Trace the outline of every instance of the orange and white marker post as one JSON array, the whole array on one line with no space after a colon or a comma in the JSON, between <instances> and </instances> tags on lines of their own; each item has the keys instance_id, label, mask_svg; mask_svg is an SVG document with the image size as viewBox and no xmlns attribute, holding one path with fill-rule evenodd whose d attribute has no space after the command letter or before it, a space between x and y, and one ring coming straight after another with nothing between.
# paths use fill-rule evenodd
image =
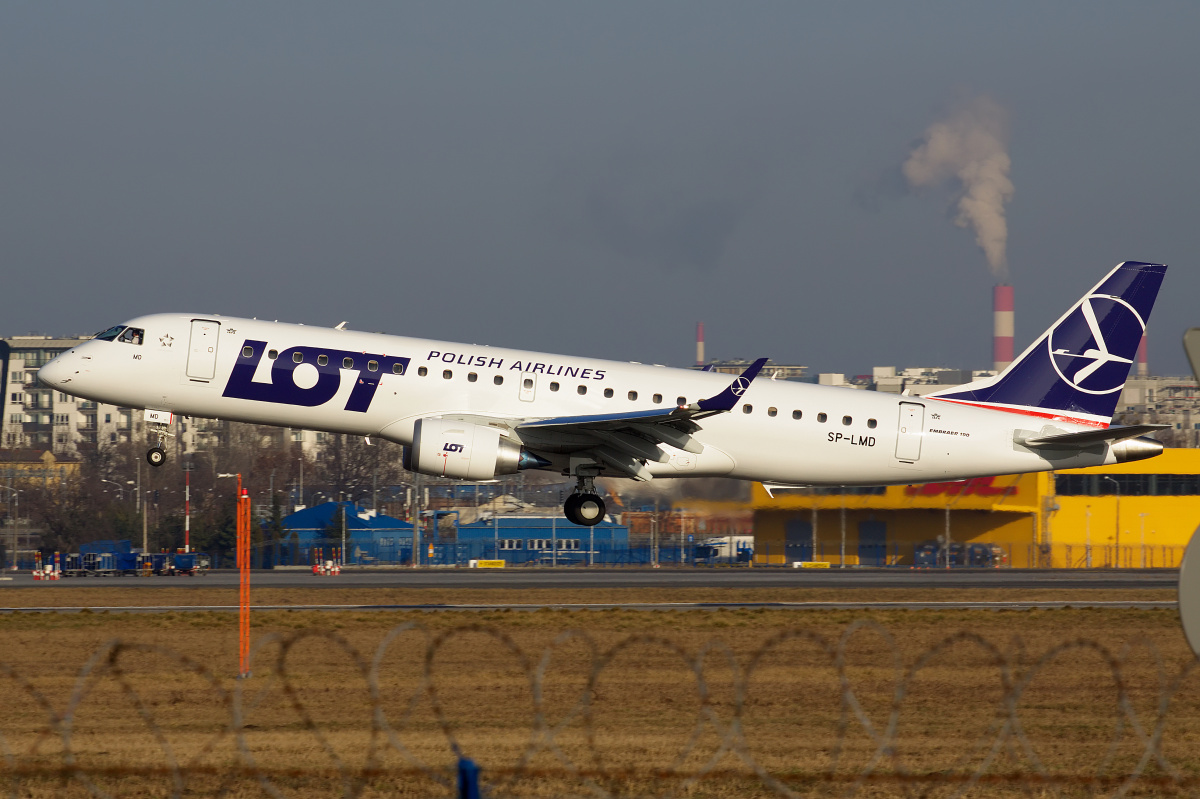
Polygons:
<instances>
[{"instance_id":1,"label":"orange and white marker post","mask_svg":"<svg viewBox=\"0 0 1200 799\"><path fill-rule=\"evenodd\" d=\"M250 551L251 501L247 490L242 487L241 475L238 473L238 489L236 516L237 544L236 552L239 577L239 678L249 678L250 626Z\"/></svg>"}]
</instances>

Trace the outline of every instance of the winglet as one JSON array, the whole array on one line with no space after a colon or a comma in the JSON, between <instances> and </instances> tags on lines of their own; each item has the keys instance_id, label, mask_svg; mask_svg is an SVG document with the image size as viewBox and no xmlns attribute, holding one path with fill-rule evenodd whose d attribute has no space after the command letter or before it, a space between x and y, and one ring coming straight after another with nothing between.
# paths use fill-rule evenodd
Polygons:
<instances>
[{"instance_id":1,"label":"winglet","mask_svg":"<svg viewBox=\"0 0 1200 799\"><path fill-rule=\"evenodd\" d=\"M688 406L688 410L711 413L716 412L726 412L733 409L741 397L748 389L751 383L769 359L760 357L724 390L719 394Z\"/></svg>"}]
</instances>

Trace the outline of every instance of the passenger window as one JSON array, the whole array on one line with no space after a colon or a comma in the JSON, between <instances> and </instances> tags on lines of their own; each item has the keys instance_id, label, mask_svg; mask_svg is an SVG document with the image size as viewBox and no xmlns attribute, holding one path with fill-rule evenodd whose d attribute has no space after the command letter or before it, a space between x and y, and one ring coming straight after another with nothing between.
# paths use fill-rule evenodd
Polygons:
<instances>
[{"instance_id":1,"label":"passenger window","mask_svg":"<svg viewBox=\"0 0 1200 799\"><path fill-rule=\"evenodd\" d=\"M453 375L452 370L443 370L443 378L448 380L451 379Z\"/></svg>"},{"instance_id":2,"label":"passenger window","mask_svg":"<svg viewBox=\"0 0 1200 799\"><path fill-rule=\"evenodd\" d=\"M604 398L612 398L614 394L613 389L607 387L604 391Z\"/></svg>"},{"instance_id":3,"label":"passenger window","mask_svg":"<svg viewBox=\"0 0 1200 799\"><path fill-rule=\"evenodd\" d=\"M348 369L353 369L354 365L354 360L348 356L343 359L343 368Z\"/></svg>"},{"instance_id":4,"label":"passenger window","mask_svg":"<svg viewBox=\"0 0 1200 799\"><path fill-rule=\"evenodd\" d=\"M869 419L867 423L868 428L873 429L877 427L877 421L874 419Z\"/></svg>"},{"instance_id":5,"label":"passenger window","mask_svg":"<svg viewBox=\"0 0 1200 799\"><path fill-rule=\"evenodd\" d=\"M144 331L142 329L129 327L120 336L118 340L125 343L129 343L137 345L141 345L143 342Z\"/></svg>"},{"instance_id":6,"label":"passenger window","mask_svg":"<svg viewBox=\"0 0 1200 799\"><path fill-rule=\"evenodd\" d=\"M403 364L397 363L393 365L392 370L393 374L400 375L404 373L404 368Z\"/></svg>"},{"instance_id":7,"label":"passenger window","mask_svg":"<svg viewBox=\"0 0 1200 799\"><path fill-rule=\"evenodd\" d=\"M277 359L278 355L278 351L274 349L268 350L268 357L271 361Z\"/></svg>"},{"instance_id":8,"label":"passenger window","mask_svg":"<svg viewBox=\"0 0 1200 799\"><path fill-rule=\"evenodd\" d=\"M324 354L320 354L317 359L317 364L320 366L324 366L328 364L328 356Z\"/></svg>"},{"instance_id":9,"label":"passenger window","mask_svg":"<svg viewBox=\"0 0 1200 799\"><path fill-rule=\"evenodd\" d=\"M677 398L676 402L677 406L685 406L687 403L686 398L681 396Z\"/></svg>"},{"instance_id":10,"label":"passenger window","mask_svg":"<svg viewBox=\"0 0 1200 799\"><path fill-rule=\"evenodd\" d=\"M558 382L551 382L549 387L551 392L557 392L560 387Z\"/></svg>"},{"instance_id":11,"label":"passenger window","mask_svg":"<svg viewBox=\"0 0 1200 799\"><path fill-rule=\"evenodd\" d=\"M379 363L375 360L370 360L368 363L368 371L373 372L378 371L379 367Z\"/></svg>"},{"instance_id":12,"label":"passenger window","mask_svg":"<svg viewBox=\"0 0 1200 799\"><path fill-rule=\"evenodd\" d=\"M468 374L468 382L476 382L478 377L476 373L473 372Z\"/></svg>"},{"instance_id":13,"label":"passenger window","mask_svg":"<svg viewBox=\"0 0 1200 799\"><path fill-rule=\"evenodd\" d=\"M775 417L777 414L777 408L773 407L769 407L767 413L769 417Z\"/></svg>"},{"instance_id":14,"label":"passenger window","mask_svg":"<svg viewBox=\"0 0 1200 799\"><path fill-rule=\"evenodd\" d=\"M293 361L296 363L302 363L304 358L303 352L298 351L293 353Z\"/></svg>"},{"instance_id":15,"label":"passenger window","mask_svg":"<svg viewBox=\"0 0 1200 799\"><path fill-rule=\"evenodd\" d=\"M246 358L250 358L254 356L254 348L251 346L244 346L242 350L242 356Z\"/></svg>"},{"instance_id":16,"label":"passenger window","mask_svg":"<svg viewBox=\"0 0 1200 799\"><path fill-rule=\"evenodd\" d=\"M497 374L494 378L494 384L498 386L503 384L504 380L503 376Z\"/></svg>"},{"instance_id":17,"label":"passenger window","mask_svg":"<svg viewBox=\"0 0 1200 799\"><path fill-rule=\"evenodd\" d=\"M753 409L753 406L749 404L743 404L743 413L748 414L752 413Z\"/></svg>"},{"instance_id":18,"label":"passenger window","mask_svg":"<svg viewBox=\"0 0 1200 799\"><path fill-rule=\"evenodd\" d=\"M418 368L418 375L422 377L426 376L429 373L426 367L423 366Z\"/></svg>"},{"instance_id":19,"label":"passenger window","mask_svg":"<svg viewBox=\"0 0 1200 799\"><path fill-rule=\"evenodd\" d=\"M657 404L661 404L663 399L662 395L659 393L653 394L653 402Z\"/></svg>"},{"instance_id":20,"label":"passenger window","mask_svg":"<svg viewBox=\"0 0 1200 799\"><path fill-rule=\"evenodd\" d=\"M848 426L852 424L852 417L848 416L843 416L842 421L843 425Z\"/></svg>"},{"instance_id":21,"label":"passenger window","mask_svg":"<svg viewBox=\"0 0 1200 799\"><path fill-rule=\"evenodd\" d=\"M583 385L579 385L576 392L580 395L586 395L587 391L587 386Z\"/></svg>"},{"instance_id":22,"label":"passenger window","mask_svg":"<svg viewBox=\"0 0 1200 799\"><path fill-rule=\"evenodd\" d=\"M798 420L802 418L802 411L798 410L794 410L792 413L792 417L794 420Z\"/></svg>"},{"instance_id":23,"label":"passenger window","mask_svg":"<svg viewBox=\"0 0 1200 799\"><path fill-rule=\"evenodd\" d=\"M636 401L638 396L638 392L634 391L628 391L628 399L632 401Z\"/></svg>"},{"instance_id":24,"label":"passenger window","mask_svg":"<svg viewBox=\"0 0 1200 799\"><path fill-rule=\"evenodd\" d=\"M525 378L523 381L523 389L531 389L534 387L534 383L533 379L529 378Z\"/></svg>"},{"instance_id":25,"label":"passenger window","mask_svg":"<svg viewBox=\"0 0 1200 799\"><path fill-rule=\"evenodd\" d=\"M822 412L823 413L818 413L817 418L818 423L825 423L827 420L827 414Z\"/></svg>"}]
</instances>

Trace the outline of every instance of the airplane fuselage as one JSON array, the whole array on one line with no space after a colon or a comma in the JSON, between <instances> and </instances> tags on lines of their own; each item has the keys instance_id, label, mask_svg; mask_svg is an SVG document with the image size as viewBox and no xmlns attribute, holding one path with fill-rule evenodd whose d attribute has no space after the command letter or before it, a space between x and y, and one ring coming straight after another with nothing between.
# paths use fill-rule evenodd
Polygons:
<instances>
[{"instance_id":1,"label":"airplane fuselage","mask_svg":"<svg viewBox=\"0 0 1200 799\"><path fill-rule=\"evenodd\" d=\"M124 323L140 340L96 339L80 344L43 368L42 379L59 390L96 401L177 414L376 437L410 446L417 420L433 417L472 417L509 427L513 421L669 409L715 395L729 383L730 375L231 317L158 313ZM1110 445L1061 452L1023 447L1019 441L1046 429L1066 433L1095 428L1060 415L1013 413L947 401L769 379L769 366L729 412L704 418L693 438L704 446L697 453L662 445L667 459L644 463L654 477L726 477L782 483L822 485L902 484L1104 464L1118 461ZM524 442L556 470L569 471L571 435Z\"/></svg>"}]
</instances>

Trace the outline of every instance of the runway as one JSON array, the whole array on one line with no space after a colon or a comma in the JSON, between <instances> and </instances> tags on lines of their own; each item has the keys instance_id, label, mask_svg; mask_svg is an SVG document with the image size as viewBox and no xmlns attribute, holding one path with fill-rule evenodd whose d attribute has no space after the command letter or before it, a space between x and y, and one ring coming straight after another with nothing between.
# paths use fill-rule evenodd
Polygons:
<instances>
[{"instance_id":1,"label":"runway","mask_svg":"<svg viewBox=\"0 0 1200 799\"><path fill-rule=\"evenodd\" d=\"M567 603L539 604L525 603L493 604L401 604L253 605L252 611L346 611L365 612L392 611L451 612L539 611L543 610L588 611L622 610L635 611L760 610L806 610L810 611L835 610L961 610L1028 611L1038 609L1107 609L1174 610L1178 604L1174 601L1065 601L977 601L915 602L897 601L829 602L770 602L622 603ZM27 613L78 613L83 611L113 613L216 612L235 612L240 609L237 605L166 606L148 605L144 606L72 607L38 607L0 608L0 614Z\"/></svg>"},{"instance_id":2,"label":"runway","mask_svg":"<svg viewBox=\"0 0 1200 799\"><path fill-rule=\"evenodd\" d=\"M602 569L540 567L521 569L447 569L345 570L337 577L319 577L306 570L273 570L252 572L251 585L263 588L348 589L390 588L395 589L637 589L707 588L754 589L787 588L858 589L904 588L962 589L977 588L1022 590L1051 589L1176 589L1178 576L1177 570L924 570L848 569L810 570L750 568L728 569ZM198 588L233 587L239 582L236 571L213 571L198 577L83 577L36 583L29 574L15 574L12 580L0 581L0 605L4 588L39 586L46 591L67 591L80 587Z\"/></svg>"}]
</instances>

